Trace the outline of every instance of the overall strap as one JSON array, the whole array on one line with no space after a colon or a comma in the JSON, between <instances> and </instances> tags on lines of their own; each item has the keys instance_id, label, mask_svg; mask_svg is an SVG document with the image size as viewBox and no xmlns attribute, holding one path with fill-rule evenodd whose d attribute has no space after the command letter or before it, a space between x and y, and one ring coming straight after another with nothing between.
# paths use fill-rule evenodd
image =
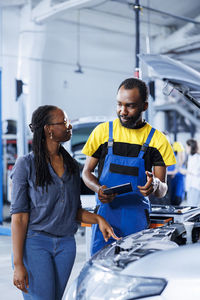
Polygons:
<instances>
[{"instance_id":1,"label":"overall strap","mask_svg":"<svg viewBox=\"0 0 200 300\"><path fill-rule=\"evenodd\" d=\"M146 141L142 146L138 156L139 158L143 158L144 155L147 149L152 138L155 131L155 128L152 128L146 140Z\"/></svg>"},{"instance_id":2,"label":"overall strap","mask_svg":"<svg viewBox=\"0 0 200 300\"><path fill-rule=\"evenodd\" d=\"M113 122L111 121L109 121L109 132L108 147L108 152L109 154L113 154Z\"/></svg>"}]
</instances>

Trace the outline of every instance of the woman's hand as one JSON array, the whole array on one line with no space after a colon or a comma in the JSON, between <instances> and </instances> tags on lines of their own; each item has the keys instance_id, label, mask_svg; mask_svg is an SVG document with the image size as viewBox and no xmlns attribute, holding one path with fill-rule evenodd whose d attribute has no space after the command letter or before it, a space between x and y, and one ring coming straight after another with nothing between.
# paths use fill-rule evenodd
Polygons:
<instances>
[{"instance_id":1,"label":"woman's hand","mask_svg":"<svg viewBox=\"0 0 200 300\"><path fill-rule=\"evenodd\" d=\"M24 265L23 264L21 265L15 266L14 269L13 283L17 288L26 293L28 293L27 288L29 288L28 279L28 274L26 269Z\"/></svg>"},{"instance_id":2,"label":"woman's hand","mask_svg":"<svg viewBox=\"0 0 200 300\"><path fill-rule=\"evenodd\" d=\"M112 227L110 225L104 218L99 215L97 215L99 228L103 235L103 236L106 243L109 239L111 237L116 240L120 240L122 238L117 237L114 232Z\"/></svg>"},{"instance_id":3,"label":"woman's hand","mask_svg":"<svg viewBox=\"0 0 200 300\"><path fill-rule=\"evenodd\" d=\"M103 217L97 214L93 213L92 213L81 208L79 208L77 212L77 220L80 222L82 222L90 224L98 224L99 226L99 228L103 235L105 241L107 242L110 237L113 237L113 239L118 240L120 239L115 234L112 227L110 225Z\"/></svg>"}]
</instances>

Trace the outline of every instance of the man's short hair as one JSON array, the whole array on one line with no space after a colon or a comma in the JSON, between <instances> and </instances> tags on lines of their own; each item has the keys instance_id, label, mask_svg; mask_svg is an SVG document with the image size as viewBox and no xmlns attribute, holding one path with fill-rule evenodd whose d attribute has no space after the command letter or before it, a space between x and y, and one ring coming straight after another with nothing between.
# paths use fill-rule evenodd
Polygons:
<instances>
[{"instance_id":1,"label":"man's short hair","mask_svg":"<svg viewBox=\"0 0 200 300\"><path fill-rule=\"evenodd\" d=\"M123 85L124 89L131 89L138 88L139 90L140 95L143 102L146 102L148 99L148 88L145 82L137 78L127 78L121 83L118 89L119 90Z\"/></svg>"}]
</instances>

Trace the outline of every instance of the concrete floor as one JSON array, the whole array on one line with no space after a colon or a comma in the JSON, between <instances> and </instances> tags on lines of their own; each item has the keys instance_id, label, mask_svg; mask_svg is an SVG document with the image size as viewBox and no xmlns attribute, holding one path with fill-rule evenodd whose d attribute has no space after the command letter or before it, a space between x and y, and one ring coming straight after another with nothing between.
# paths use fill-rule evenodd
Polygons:
<instances>
[{"instance_id":1,"label":"concrete floor","mask_svg":"<svg viewBox=\"0 0 200 300\"><path fill-rule=\"evenodd\" d=\"M6 236L0 235L0 299L3 300L22 300L23 298L21 292L12 284L12 280L13 272L11 264L11 238L10 236ZM69 288L70 284L78 275L86 260L86 247L85 236L81 236L81 231L79 230L75 236L77 244L77 253L75 262L66 290Z\"/></svg>"}]
</instances>

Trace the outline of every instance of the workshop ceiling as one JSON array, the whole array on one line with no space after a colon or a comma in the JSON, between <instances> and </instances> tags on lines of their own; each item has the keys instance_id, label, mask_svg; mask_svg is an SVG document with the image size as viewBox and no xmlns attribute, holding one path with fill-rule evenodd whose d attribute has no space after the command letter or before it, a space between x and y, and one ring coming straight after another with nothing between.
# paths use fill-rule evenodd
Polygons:
<instances>
[{"instance_id":1,"label":"workshop ceiling","mask_svg":"<svg viewBox=\"0 0 200 300\"><path fill-rule=\"evenodd\" d=\"M164 13L168 13L176 16L185 17L193 19L200 14L200 0L181 0L177 1L171 0L166 1L160 0L139 0L139 3L143 8L141 12L141 21L147 19L147 17L151 19L151 23L163 26L178 27L183 26L185 22L178 19L172 16L168 16ZM56 6L62 6L63 13L68 9L67 5L73 8L80 8L89 9L95 12L103 13L117 16L123 18L132 18L133 12L131 5L136 2L133 0L0 0L0 7L13 6L23 5L29 2L31 2L33 8L39 5L45 5L48 11L48 7L56 12ZM163 13L157 11L162 11Z\"/></svg>"},{"instance_id":2,"label":"workshop ceiling","mask_svg":"<svg viewBox=\"0 0 200 300\"><path fill-rule=\"evenodd\" d=\"M178 0L180 1L169 0L165 1L161 0L138 0L141 7L140 16L140 24L141 38L145 38L147 34L151 40L154 40L163 34L163 47L159 48L158 52L162 54L166 54L174 58L178 59L199 70L200 70L200 0ZM135 0L0 0L0 7L11 6L22 6L31 2L32 14L32 20L36 23L43 24L52 20L52 19L72 24L77 22L77 11L80 10L80 25L83 27L88 27L120 34L129 35L135 37L135 15L134 6Z\"/></svg>"}]
</instances>

